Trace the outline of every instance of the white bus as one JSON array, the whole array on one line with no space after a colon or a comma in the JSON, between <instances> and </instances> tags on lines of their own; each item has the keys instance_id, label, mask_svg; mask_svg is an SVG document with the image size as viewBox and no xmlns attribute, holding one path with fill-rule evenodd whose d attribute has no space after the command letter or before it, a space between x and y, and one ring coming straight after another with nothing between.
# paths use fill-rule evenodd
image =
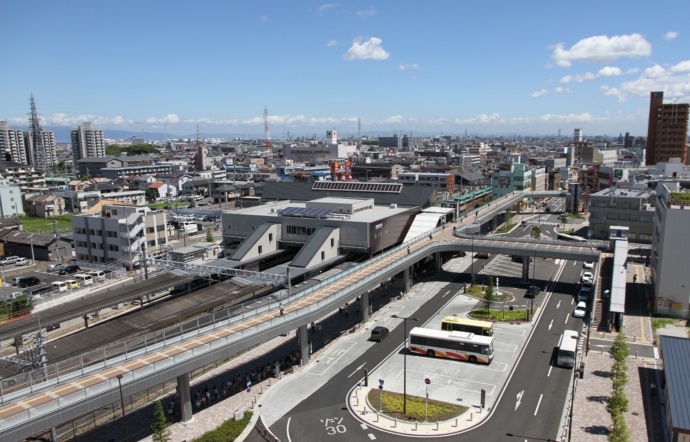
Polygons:
<instances>
[{"instance_id":1,"label":"white bus","mask_svg":"<svg viewBox=\"0 0 690 442\"><path fill-rule=\"evenodd\" d=\"M473 333L454 331L445 331L433 329L427 329L419 327L415 327L410 332L410 337L408 348L411 352L429 356L430 357L440 357L476 363L490 364L494 355L493 336L481 336Z\"/></svg>"},{"instance_id":2,"label":"white bus","mask_svg":"<svg viewBox=\"0 0 690 442\"><path fill-rule=\"evenodd\" d=\"M178 225L180 226L179 230L180 234L187 235L195 233L199 232L198 231L198 226L196 222L184 221L186 222L182 222Z\"/></svg>"},{"instance_id":3,"label":"white bus","mask_svg":"<svg viewBox=\"0 0 690 442\"><path fill-rule=\"evenodd\" d=\"M561 336L558 346L557 361L557 365L571 368L575 365L575 356L577 351L578 339L578 334L576 331L566 330Z\"/></svg>"}]
</instances>

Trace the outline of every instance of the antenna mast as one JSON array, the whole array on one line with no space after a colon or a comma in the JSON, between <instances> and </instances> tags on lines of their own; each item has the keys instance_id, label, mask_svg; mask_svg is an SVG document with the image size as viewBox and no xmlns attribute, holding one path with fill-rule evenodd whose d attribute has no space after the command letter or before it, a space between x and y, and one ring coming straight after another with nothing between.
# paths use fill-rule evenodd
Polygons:
<instances>
[{"instance_id":1,"label":"antenna mast","mask_svg":"<svg viewBox=\"0 0 690 442\"><path fill-rule=\"evenodd\" d=\"M265 105L264 112L264 121L265 143L265 148L268 152L272 152L273 148L270 135L268 120L268 110L266 106Z\"/></svg>"},{"instance_id":2,"label":"antenna mast","mask_svg":"<svg viewBox=\"0 0 690 442\"><path fill-rule=\"evenodd\" d=\"M28 152L32 159L32 165L35 169L45 171L47 170L46 158L43 142L42 130L40 126L40 121L37 113L34 96L31 93L30 100L30 110L29 127L31 134L32 141L31 152Z\"/></svg>"}]
</instances>

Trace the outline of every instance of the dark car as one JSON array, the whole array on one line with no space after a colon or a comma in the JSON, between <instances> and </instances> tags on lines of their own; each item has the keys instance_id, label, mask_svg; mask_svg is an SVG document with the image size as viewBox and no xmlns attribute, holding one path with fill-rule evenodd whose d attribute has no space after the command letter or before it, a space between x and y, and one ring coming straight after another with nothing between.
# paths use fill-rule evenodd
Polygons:
<instances>
[{"instance_id":1,"label":"dark car","mask_svg":"<svg viewBox=\"0 0 690 442\"><path fill-rule=\"evenodd\" d=\"M79 266L77 265L68 265L59 271L58 275L67 275L76 273L80 271L81 270Z\"/></svg>"},{"instance_id":2,"label":"dark car","mask_svg":"<svg viewBox=\"0 0 690 442\"><path fill-rule=\"evenodd\" d=\"M373 329L372 330L370 339L374 341L382 342L388 335L389 331L386 327L378 326Z\"/></svg>"},{"instance_id":3,"label":"dark car","mask_svg":"<svg viewBox=\"0 0 690 442\"><path fill-rule=\"evenodd\" d=\"M511 255L511 260L514 262L522 263L524 258L522 257L524 256L515 255ZM528 262L532 262L532 258L530 257L528 257Z\"/></svg>"},{"instance_id":4,"label":"dark car","mask_svg":"<svg viewBox=\"0 0 690 442\"><path fill-rule=\"evenodd\" d=\"M547 212L551 212L551 207L549 206L547 206L545 210Z\"/></svg>"},{"instance_id":5,"label":"dark car","mask_svg":"<svg viewBox=\"0 0 690 442\"><path fill-rule=\"evenodd\" d=\"M541 289L537 286L529 286L525 294L525 298L533 298L539 295L541 291Z\"/></svg>"},{"instance_id":6,"label":"dark car","mask_svg":"<svg viewBox=\"0 0 690 442\"><path fill-rule=\"evenodd\" d=\"M27 277L23 277L18 280L17 287L22 288L30 287L35 286L41 283L39 279L37 277L33 276L25 276Z\"/></svg>"}]
</instances>

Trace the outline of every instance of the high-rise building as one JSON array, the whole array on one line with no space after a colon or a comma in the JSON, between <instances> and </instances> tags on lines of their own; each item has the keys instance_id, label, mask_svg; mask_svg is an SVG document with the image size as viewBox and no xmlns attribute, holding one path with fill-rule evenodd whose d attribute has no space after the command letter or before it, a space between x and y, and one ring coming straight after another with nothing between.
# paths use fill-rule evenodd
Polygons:
<instances>
[{"instance_id":1,"label":"high-rise building","mask_svg":"<svg viewBox=\"0 0 690 442\"><path fill-rule=\"evenodd\" d=\"M71 139L73 162L76 166L78 160L89 157L105 157L105 144L102 130L93 129L91 122L84 122L83 126L79 126L76 130L71 130Z\"/></svg>"},{"instance_id":2,"label":"high-rise building","mask_svg":"<svg viewBox=\"0 0 690 442\"><path fill-rule=\"evenodd\" d=\"M9 160L17 163L24 164L28 163L25 138L23 130L13 129L9 129L7 121L0 121L0 156L2 156L1 160ZM10 158L6 158L8 154Z\"/></svg>"},{"instance_id":3,"label":"high-rise building","mask_svg":"<svg viewBox=\"0 0 690 442\"><path fill-rule=\"evenodd\" d=\"M663 104L663 92L651 92L646 155L646 165L654 165L660 162L668 162L670 158L680 158L683 164L690 164L690 157L688 153L688 115L689 105L675 103Z\"/></svg>"}]
</instances>

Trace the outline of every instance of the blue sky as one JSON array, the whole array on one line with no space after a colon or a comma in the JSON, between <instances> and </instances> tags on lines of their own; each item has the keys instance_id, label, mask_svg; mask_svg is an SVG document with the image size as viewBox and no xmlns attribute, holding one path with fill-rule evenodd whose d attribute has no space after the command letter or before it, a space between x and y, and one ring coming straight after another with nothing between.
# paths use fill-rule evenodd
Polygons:
<instances>
[{"instance_id":1,"label":"blue sky","mask_svg":"<svg viewBox=\"0 0 690 442\"><path fill-rule=\"evenodd\" d=\"M263 108L268 106L271 135L323 134L334 127L342 134L356 134L359 117L363 133L398 131L429 134L556 134L571 134L574 128L582 128L585 134L646 134L650 91L665 91L665 101L690 102L690 31L686 31L690 7L688 0L636 1L429 1L296 1L274 0L240 1L130 1L4 0L1 33L5 54L0 71L0 117L16 128L25 127L29 96L33 93L45 125L75 127L83 121L92 121L98 128L153 131L182 135L195 132L197 124L202 134L227 133L257 135L263 134Z\"/></svg>"}]
</instances>

